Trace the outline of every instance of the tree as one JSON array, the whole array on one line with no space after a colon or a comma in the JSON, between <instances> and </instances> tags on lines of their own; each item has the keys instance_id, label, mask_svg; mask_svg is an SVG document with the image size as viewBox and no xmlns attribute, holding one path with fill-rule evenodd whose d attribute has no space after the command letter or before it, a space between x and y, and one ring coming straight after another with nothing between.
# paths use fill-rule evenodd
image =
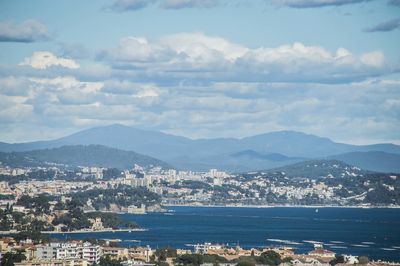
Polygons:
<instances>
[{"instance_id":1,"label":"tree","mask_svg":"<svg viewBox=\"0 0 400 266\"><path fill-rule=\"evenodd\" d=\"M291 257L286 257L282 259L282 263L288 263L292 262L293 258Z\"/></svg>"},{"instance_id":2,"label":"tree","mask_svg":"<svg viewBox=\"0 0 400 266\"><path fill-rule=\"evenodd\" d=\"M0 223L0 230L3 231L7 231L11 229L12 229L12 222L9 218L8 215L4 215L1 220Z\"/></svg>"},{"instance_id":3,"label":"tree","mask_svg":"<svg viewBox=\"0 0 400 266\"><path fill-rule=\"evenodd\" d=\"M339 263L344 263L344 257L340 255L336 255L334 259L329 262L329 264L333 266L334 265L338 264Z\"/></svg>"},{"instance_id":4,"label":"tree","mask_svg":"<svg viewBox=\"0 0 400 266\"><path fill-rule=\"evenodd\" d=\"M104 256L100 258L100 261L99 266L119 266L121 265L121 261L119 260L115 260L111 259L109 255L105 256Z\"/></svg>"},{"instance_id":5,"label":"tree","mask_svg":"<svg viewBox=\"0 0 400 266\"><path fill-rule=\"evenodd\" d=\"M235 265L237 266L255 266L255 263L250 261L240 261L240 262Z\"/></svg>"},{"instance_id":6,"label":"tree","mask_svg":"<svg viewBox=\"0 0 400 266\"><path fill-rule=\"evenodd\" d=\"M15 235L14 238L18 241L29 239L33 240L33 242L37 244L38 243L48 242L49 241L49 237L48 236L43 234L39 231L33 230L32 228L28 228L28 230L22 231Z\"/></svg>"},{"instance_id":7,"label":"tree","mask_svg":"<svg viewBox=\"0 0 400 266\"><path fill-rule=\"evenodd\" d=\"M344 263L344 256L340 255L336 255L335 257L336 258L332 260L328 263L333 266L334 265L341 263Z\"/></svg>"},{"instance_id":8,"label":"tree","mask_svg":"<svg viewBox=\"0 0 400 266\"><path fill-rule=\"evenodd\" d=\"M2 258L0 265L1 266L14 266L14 263L19 262L20 262L26 259L26 256L24 255L22 250L18 250L17 253L8 252L3 255Z\"/></svg>"},{"instance_id":9,"label":"tree","mask_svg":"<svg viewBox=\"0 0 400 266\"><path fill-rule=\"evenodd\" d=\"M202 264L204 262L203 257L202 255L198 254L185 254L183 255L178 257L175 261L176 264L183 265L189 265L198 266Z\"/></svg>"},{"instance_id":10,"label":"tree","mask_svg":"<svg viewBox=\"0 0 400 266\"><path fill-rule=\"evenodd\" d=\"M258 262L262 263L263 264L267 264L271 266L276 266L280 264L282 262L279 254L271 250L269 250L267 251L262 253L258 259L257 257Z\"/></svg>"},{"instance_id":11,"label":"tree","mask_svg":"<svg viewBox=\"0 0 400 266\"><path fill-rule=\"evenodd\" d=\"M177 255L176 249L174 249L170 247L165 247L163 248L158 249L155 251L155 255L158 261L167 261L165 260L169 257L176 257Z\"/></svg>"}]
</instances>

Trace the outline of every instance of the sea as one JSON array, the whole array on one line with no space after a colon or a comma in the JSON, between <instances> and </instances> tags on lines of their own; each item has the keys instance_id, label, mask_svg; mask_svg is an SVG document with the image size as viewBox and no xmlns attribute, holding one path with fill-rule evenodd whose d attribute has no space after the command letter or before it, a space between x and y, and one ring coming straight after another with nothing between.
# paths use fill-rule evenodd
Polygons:
<instances>
[{"instance_id":1,"label":"sea","mask_svg":"<svg viewBox=\"0 0 400 266\"><path fill-rule=\"evenodd\" d=\"M103 239L120 239L119 245L129 247L142 245L148 245L154 248L169 246L177 248L192 249L194 244L207 242L221 244L232 247L239 245L244 248L259 247L280 247L285 246L294 248L296 253L305 253L313 249L315 244L321 243L325 248L338 254L367 255L369 259L400 262L400 209L390 208L313 208L291 207L254 208L246 207L180 207L168 207L169 212L163 213L151 213L143 215L121 214L123 220L136 222L145 231L93 233L71 234L53 234L54 238L81 239L92 237Z\"/></svg>"}]
</instances>

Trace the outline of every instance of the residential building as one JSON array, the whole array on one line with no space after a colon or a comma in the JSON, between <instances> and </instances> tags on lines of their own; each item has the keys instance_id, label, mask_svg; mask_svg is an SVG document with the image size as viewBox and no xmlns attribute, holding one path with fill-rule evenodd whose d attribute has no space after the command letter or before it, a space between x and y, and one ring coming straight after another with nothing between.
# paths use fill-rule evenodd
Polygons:
<instances>
[{"instance_id":1,"label":"residential building","mask_svg":"<svg viewBox=\"0 0 400 266\"><path fill-rule=\"evenodd\" d=\"M15 266L86 266L90 265L86 260L82 259L44 259L46 260L41 259L43 260L39 260L23 261L18 263L14 263Z\"/></svg>"}]
</instances>

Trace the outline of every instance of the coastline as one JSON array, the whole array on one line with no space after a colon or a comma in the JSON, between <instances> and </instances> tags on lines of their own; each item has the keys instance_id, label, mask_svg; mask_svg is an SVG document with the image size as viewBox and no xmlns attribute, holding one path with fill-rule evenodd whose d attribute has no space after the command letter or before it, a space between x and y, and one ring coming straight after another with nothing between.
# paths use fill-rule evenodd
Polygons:
<instances>
[{"instance_id":1,"label":"coastline","mask_svg":"<svg viewBox=\"0 0 400 266\"><path fill-rule=\"evenodd\" d=\"M137 228L133 229L124 228L122 229L114 229L94 230L78 230L62 232L58 231L41 231L42 234L78 234L97 233L104 233L113 232L111 233L120 232L141 232L148 231L148 229ZM20 231L12 230L8 231L0 231L0 235L5 235L16 234L20 233Z\"/></svg>"},{"instance_id":2,"label":"coastline","mask_svg":"<svg viewBox=\"0 0 400 266\"><path fill-rule=\"evenodd\" d=\"M199 207L203 208L207 207L212 208L312 208L339 208L360 209L400 209L400 205L392 206L363 206L351 205L347 206L337 205L214 205L194 204L167 204L162 206L167 207Z\"/></svg>"},{"instance_id":3,"label":"coastline","mask_svg":"<svg viewBox=\"0 0 400 266\"><path fill-rule=\"evenodd\" d=\"M135 229L113 229L95 230L77 230L64 232L50 231L43 231L40 233L47 234L77 234L96 233L104 233L113 232L111 233L120 232L139 232L148 231L148 229L141 229L137 228Z\"/></svg>"}]
</instances>

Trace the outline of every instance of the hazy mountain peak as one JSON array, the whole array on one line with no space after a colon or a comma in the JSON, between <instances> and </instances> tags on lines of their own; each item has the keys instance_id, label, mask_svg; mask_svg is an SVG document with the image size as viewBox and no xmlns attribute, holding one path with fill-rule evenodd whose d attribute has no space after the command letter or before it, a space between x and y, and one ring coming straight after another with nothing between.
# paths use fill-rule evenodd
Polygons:
<instances>
[{"instance_id":1,"label":"hazy mountain peak","mask_svg":"<svg viewBox=\"0 0 400 266\"><path fill-rule=\"evenodd\" d=\"M234 171L263 169L271 167L276 167L278 163L282 164L302 160L306 158L324 158L328 156L353 152L379 151L391 153L396 155L400 155L400 146L389 144L380 144L360 146L336 143L329 139L296 131L286 130L266 133L240 139L230 138L203 139L195 140L162 132L140 129L120 124L113 124L86 129L57 140L15 144L0 144L0 151L24 151L80 144L82 145L99 144L114 148L133 151L163 160L179 168L195 170L206 170L210 168L216 168ZM369 158L380 155L370 153ZM359 156L357 153L349 156ZM248 152L240 154L243 150ZM344 159L349 160L347 155ZM240 156L231 156L235 154Z\"/></svg>"}]
</instances>

